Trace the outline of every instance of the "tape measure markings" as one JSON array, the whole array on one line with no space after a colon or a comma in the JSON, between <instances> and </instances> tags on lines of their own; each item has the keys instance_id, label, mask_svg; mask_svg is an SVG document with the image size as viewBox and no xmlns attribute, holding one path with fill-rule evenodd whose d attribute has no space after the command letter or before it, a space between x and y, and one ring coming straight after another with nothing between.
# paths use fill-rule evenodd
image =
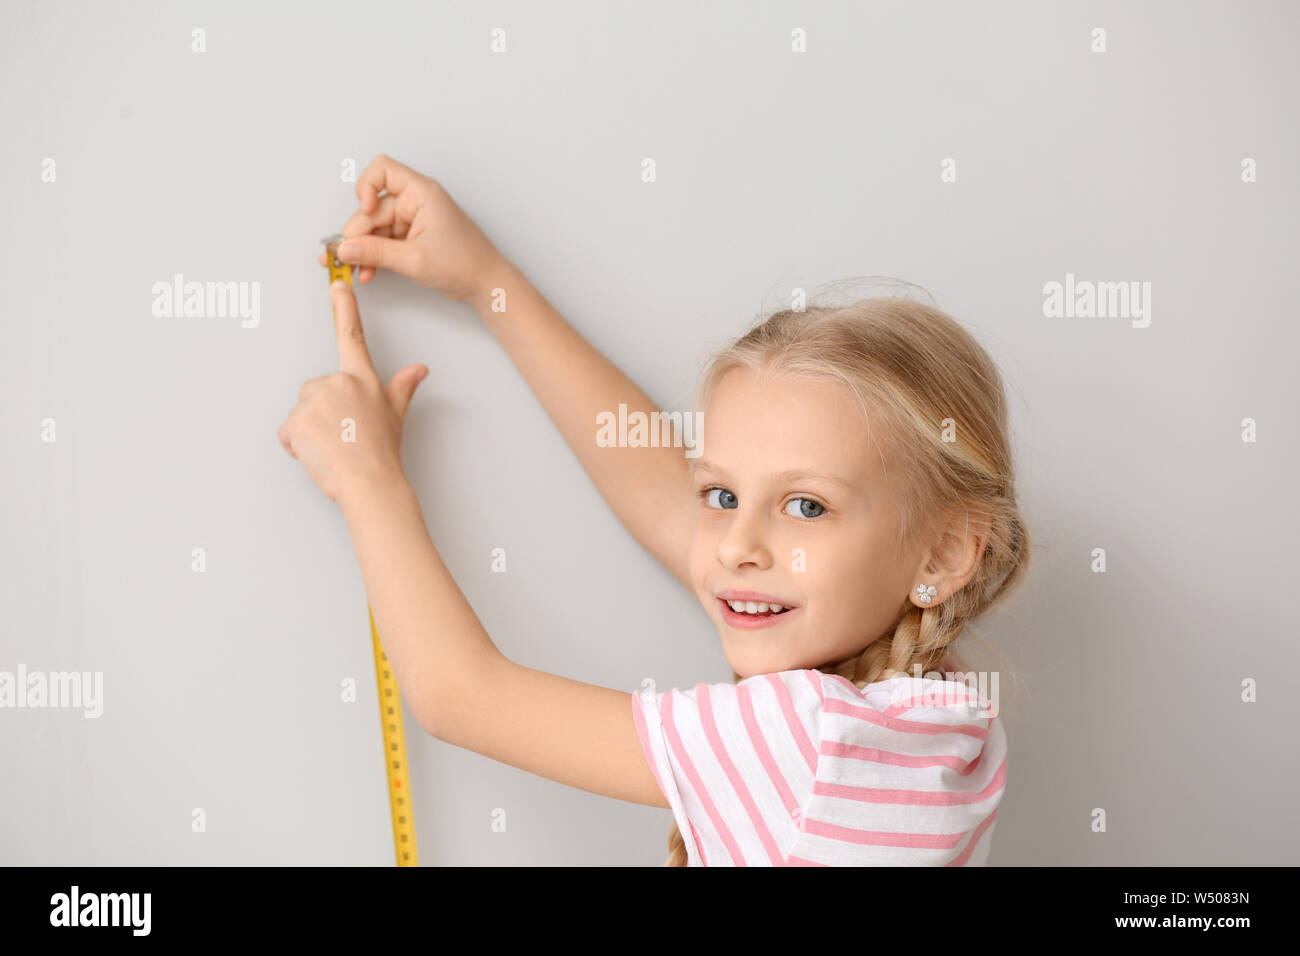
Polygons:
<instances>
[{"instance_id":1,"label":"tape measure markings","mask_svg":"<svg viewBox=\"0 0 1300 956\"><path fill-rule=\"evenodd\" d=\"M380 640L370 606L367 602L375 664L386 772L397 866L418 866L418 853L413 816L407 796L410 790L400 692ZM326 247L330 283L341 280L353 285L351 266L336 258L336 246L344 238L337 234L322 240Z\"/></svg>"}]
</instances>

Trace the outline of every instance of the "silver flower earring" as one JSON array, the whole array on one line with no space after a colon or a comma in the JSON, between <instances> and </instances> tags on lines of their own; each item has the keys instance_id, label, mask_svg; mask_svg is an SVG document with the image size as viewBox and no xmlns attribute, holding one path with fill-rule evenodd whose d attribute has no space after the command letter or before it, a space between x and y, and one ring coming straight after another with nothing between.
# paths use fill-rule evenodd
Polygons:
<instances>
[{"instance_id":1,"label":"silver flower earring","mask_svg":"<svg viewBox=\"0 0 1300 956\"><path fill-rule=\"evenodd\" d=\"M916 588L918 599L922 604L929 605L932 599L937 593L935 586L922 584Z\"/></svg>"}]
</instances>

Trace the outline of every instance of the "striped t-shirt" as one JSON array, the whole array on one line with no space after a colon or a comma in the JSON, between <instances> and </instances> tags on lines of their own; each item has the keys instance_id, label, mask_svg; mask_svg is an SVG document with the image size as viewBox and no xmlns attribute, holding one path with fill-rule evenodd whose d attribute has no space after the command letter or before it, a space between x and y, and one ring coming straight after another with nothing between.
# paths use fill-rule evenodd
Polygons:
<instances>
[{"instance_id":1,"label":"striped t-shirt","mask_svg":"<svg viewBox=\"0 0 1300 956\"><path fill-rule=\"evenodd\" d=\"M693 689L632 693L634 721L646 758L671 808L685 843L690 866L736 866L985 865L1006 777L1006 737L996 713L960 681L897 677L860 688L843 677L805 669L749 677L737 683L697 684Z\"/></svg>"}]
</instances>

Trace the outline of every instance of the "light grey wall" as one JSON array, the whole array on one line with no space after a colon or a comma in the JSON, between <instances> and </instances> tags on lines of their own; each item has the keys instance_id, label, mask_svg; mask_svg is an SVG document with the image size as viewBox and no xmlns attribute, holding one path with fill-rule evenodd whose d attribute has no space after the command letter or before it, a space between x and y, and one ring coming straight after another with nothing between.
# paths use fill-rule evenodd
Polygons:
<instances>
[{"instance_id":1,"label":"light grey wall","mask_svg":"<svg viewBox=\"0 0 1300 956\"><path fill-rule=\"evenodd\" d=\"M7 4L1 36L4 312L0 669L102 671L102 717L64 710L0 710L0 862L67 864L392 863L364 591L341 517L274 436L304 380L337 367L317 239L338 229L356 205L341 164L386 152L439 179L571 321L667 407L684 409L698 359L791 291L854 274L884 274L919 282L983 341L1006 375L1034 559L1029 583L1006 611L978 628L1021 678L1001 688L1012 758L990 864L1293 864L1297 854L1293 613L1296 449L1297 73L1293 3L911 4L313 4ZM731 679L712 627L695 602L623 532L517 374L468 310L387 275L359 294L380 371L421 360L431 367L408 420L405 457L438 547L497 644L516 661L630 692L649 676L662 688ZM575 791L418 734L409 739L422 861L427 864L659 864L671 814ZM154 317L152 285L173 277L260 283L260 322ZM1070 273L1083 280L1151 282L1151 321L1043 317L1043 286ZM508 573L489 571L493 547L508 549ZM341 680L359 684L357 703L339 703ZM1241 182L1242 158L1258 161L1258 183ZM642 158L657 160L658 182L640 182ZM507 52L489 52L492 28L506 29ZM807 30L807 53L791 53L791 29ZM1258 703L1240 702L1244 679L1258 681ZM191 549L206 549L207 572L191 571ZM1093 548L1106 549L1107 573L1090 570ZM207 811L206 833L190 832L194 807ZM1258 441L1241 441L1242 419L1257 420ZM1107 833L1089 830L1096 807L1107 810ZM957 182L940 182L944 158L956 160ZM206 53L191 52L193 28L206 30ZM506 809L507 832L491 831L493 809ZM1106 29L1107 52L1091 52L1095 27Z\"/></svg>"}]
</instances>

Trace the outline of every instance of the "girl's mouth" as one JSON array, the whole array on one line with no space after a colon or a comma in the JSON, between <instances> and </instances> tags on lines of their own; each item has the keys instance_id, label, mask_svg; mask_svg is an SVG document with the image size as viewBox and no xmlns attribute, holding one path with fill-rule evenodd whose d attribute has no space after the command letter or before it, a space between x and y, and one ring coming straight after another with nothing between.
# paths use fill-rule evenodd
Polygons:
<instances>
[{"instance_id":1,"label":"girl's mouth","mask_svg":"<svg viewBox=\"0 0 1300 956\"><path fill-rule=\"evenodd\" d=\"M787 607L775 612L770 605L751 602L730 602L721 598L717 598L723 618L730 626L742 629L754 629L772 626L780 622L798 608ZM737 612L732 605L743 609Z\"/></svg>"}]
</instances>

